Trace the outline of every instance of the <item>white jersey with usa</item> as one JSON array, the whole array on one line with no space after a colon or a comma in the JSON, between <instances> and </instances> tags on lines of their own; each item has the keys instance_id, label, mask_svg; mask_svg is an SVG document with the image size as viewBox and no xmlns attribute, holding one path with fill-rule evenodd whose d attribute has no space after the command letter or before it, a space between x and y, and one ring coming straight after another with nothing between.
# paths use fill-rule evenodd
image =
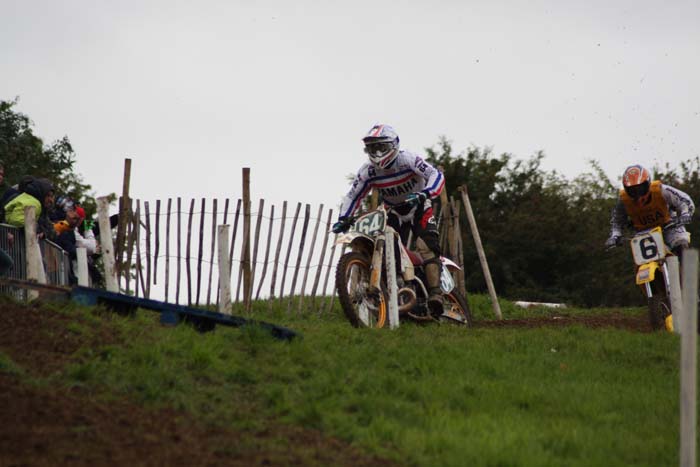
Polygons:
<instances>
[{"instance_id":1,"label":"white jersey with usa","mask_svg":"<svg viewBox=\"0 0 700 467\"><path fill-rule=\"evenodd\" d=\"M351 189L343 200L340 210L340 217L349 217L358 209L362 201L372 188L378 189L385 204L389 206L400 204L405 201L409 194L423 192L430 198L438 197L444 186L444 177L442 173L418 155L401 149L395 160L387 168L378 168L368 162L361 167L353 181Z\"/></svg>"}]
</instances>

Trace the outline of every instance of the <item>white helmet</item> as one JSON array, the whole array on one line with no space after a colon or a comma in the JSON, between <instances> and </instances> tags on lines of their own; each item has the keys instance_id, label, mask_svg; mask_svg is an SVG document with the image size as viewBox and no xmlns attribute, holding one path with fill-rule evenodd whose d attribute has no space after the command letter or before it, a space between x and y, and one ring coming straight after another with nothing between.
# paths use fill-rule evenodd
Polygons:
<instances>
[{"instance_id":1,"label":"white helmet","mask_svg":"<svg viewBox=\"0 0 700 467\"><path fill-rule=\"evenodd\" d=\"M385 168L391 165L398 155L399 149L399 138L397 133L391 126L382 124L375 124L369 131L363 139L365 146L365 151L368 155L371 162L376 168Z\"/></svg>"}]
</instances>

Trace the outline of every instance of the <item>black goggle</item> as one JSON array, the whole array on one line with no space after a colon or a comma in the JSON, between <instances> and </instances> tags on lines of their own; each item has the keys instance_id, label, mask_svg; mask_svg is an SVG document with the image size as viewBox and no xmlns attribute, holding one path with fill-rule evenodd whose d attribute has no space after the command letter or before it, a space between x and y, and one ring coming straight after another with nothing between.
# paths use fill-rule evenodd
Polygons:
<instances>
[{"instance_id":1,"label":"black goggle","mask_svg":"<svg viewBox=\"0 0 700 467\"><path fill-rule=\"evenodd\" d=\"M625 187L625 190L630 197L637 199L646 195L649 191L649 182L644 182L644 183L637 185Z\"/></svg>"},{"instance_id":2,"label":"black goggle","mask_svg":"<svg viewBox=\"0 0 700 467\"><path fill-rule=\"evenodd\" d=\"M390 151L393 147L392 143L388 142L379 142L375 143L369 143L365 145L365 152L368 154L373 155L377 153L384 154Z\"/></svg>"}]
</instances>

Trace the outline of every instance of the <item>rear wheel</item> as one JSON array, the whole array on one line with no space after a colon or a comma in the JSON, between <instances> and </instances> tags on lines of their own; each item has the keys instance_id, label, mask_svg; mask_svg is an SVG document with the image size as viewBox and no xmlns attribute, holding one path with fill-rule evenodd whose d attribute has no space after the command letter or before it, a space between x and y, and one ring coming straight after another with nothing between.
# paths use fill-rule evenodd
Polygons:
<instances>
[{"instance_id":1,"label":"rear wheel","mask_svg":"<svg viewBox=\"0 0 700 467\"><path fill-rule=\"evenodd\" d=\"M473 318L468 303L459 290L455 288L448 294L443 295L443 316L441 317L460 322L468 326L473 326Z\"/></svg>"},{"instance_id":2,"label":"rear wheel","mask_svg":"<svg viewBox=\"0 0 700 467\"><path fill-rule=\"evenodd\" d=\"M384 291L370 291L370 261L365 255L355 252L350 252L342 256L339 261L336 272L336 286L340 303L344 313L349 322L355 327L381 328L386 324L387 310L387 303Z\"/></svg>"}]
</instances>

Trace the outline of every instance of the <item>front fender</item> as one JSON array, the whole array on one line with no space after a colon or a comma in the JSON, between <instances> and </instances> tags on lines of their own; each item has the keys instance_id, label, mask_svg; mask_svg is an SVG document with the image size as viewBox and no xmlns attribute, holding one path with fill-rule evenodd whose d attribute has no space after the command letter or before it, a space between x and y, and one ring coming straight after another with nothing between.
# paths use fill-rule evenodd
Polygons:
<instances>
[{"instance_id":1,"label":"front fender","mask_svg":"<svg viewBox=\"0 0 700 467\"><path fill-rule=\"evenodd\" d=\"M650 283L654 281L656 271L659 269L659 264L655 261L654 261L641 265L638 269L636 275L636 284L641 285L646 283Z\"/></svg>"},{"instance_id":2,"label":"front fender","mask_svg":"<svg viewBox=\"0 0 700 467\"><path fill-rule=\"evenodd\" d=\"M371 254L374 249L374 239L362 233L354 231L350 231L338 236L335 242L336 245L349 245L352 251L360 251L368 253L371 257Z\"/></svg>"}]
</instances>

